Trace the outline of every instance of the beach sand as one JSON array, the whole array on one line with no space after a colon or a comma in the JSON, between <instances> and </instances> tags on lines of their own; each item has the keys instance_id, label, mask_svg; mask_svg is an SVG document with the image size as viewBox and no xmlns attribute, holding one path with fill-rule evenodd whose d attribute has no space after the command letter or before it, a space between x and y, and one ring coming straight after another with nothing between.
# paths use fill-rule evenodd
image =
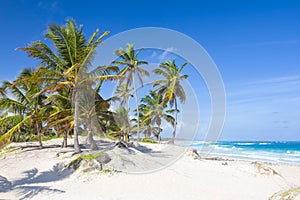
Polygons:
<instances>
[{"instance_id":1,"label":"beach sand","mask_svg":"<svg viewBox=\"0 0 300 200\"><path fill-rule=\"evenodd\" d=\"M185 153L171 165L159 170L149 173L149 169L144 166L150 166L156 169L175 158L171 155L179 155L183 148L179 147L166 148L166 144L142 144L147 151L133 152L133 156L116 149L113 153L126 157L136 164L135 168L126 166L126 172L85 172L78 170L63 170L63 166L72 159L72 148L63 149L55 145L62 141L56 139L44 143L47 148L41 149L31 146L37 143L13 143L1 153L0 162L0 199L88 199L111 200L151 200L155 199L174 200L198 200L203 199L208 200L267 200L277 192L288 190L292 188L300 187L300 166L281 164L275 164L219 158L207 156L196 159ZM150 150L160 154L148 157ZM121 164L113 160L116 158L111 155L112 159L111 163L116 165ZM161 162L160 155L165 158ZM298 195L295 199L300 199Z\"/></svg>"}]
</instances>

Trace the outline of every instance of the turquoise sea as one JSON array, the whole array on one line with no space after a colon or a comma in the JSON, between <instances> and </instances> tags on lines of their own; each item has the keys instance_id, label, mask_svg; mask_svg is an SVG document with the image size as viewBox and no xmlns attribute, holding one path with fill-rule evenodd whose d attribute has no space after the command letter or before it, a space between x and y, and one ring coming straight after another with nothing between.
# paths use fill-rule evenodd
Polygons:
<instances>
[{"instance_id":1,"label":"turquoise sea","mask_svg":"<svg viewBox=\"0 0 300 200\"><path fill-rule=\"evenodd\" d=\"M212 143L205 142L201 141L194 141L191 146L196 149L200 152L207 153L210 155L219 156L224 156L234 158L252 160L273 162L277 162L284 163L300 165L300 142L277 142L255 141L256 142L250 141L223 141Z\"/></svg>"}]
</instances>

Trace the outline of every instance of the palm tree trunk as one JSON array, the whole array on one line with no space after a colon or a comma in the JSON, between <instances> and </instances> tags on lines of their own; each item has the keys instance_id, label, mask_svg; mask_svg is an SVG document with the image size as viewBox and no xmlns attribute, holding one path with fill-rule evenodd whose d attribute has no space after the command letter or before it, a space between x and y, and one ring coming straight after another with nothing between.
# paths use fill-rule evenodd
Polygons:
<instances>
[{"instance_id":1,"label":"palm tree trunk","mask_svg":"<svg viewBox=\"0 0 300 200\"><path fill-rule=\"evenodd\" d=\"M78 94L77 87L75 87L74 90L74 102L75 100L74 105L74 149L75 153L80 153L81 151L79 144L78 135L79 116L79 112L78 114L79 109Z\"/></svg>"},{"instance_id":2,"label":"palm tree trunk","mask_svg":"<svg viewBox=\"0 0 300 200\"><path fill-rule=\"evenodd\" d=\"M175 96L175 117L174 128L172 137L172 141L171 141L174 145L175 140L177 125L177 113L178 115L177 108L177 100Z\"/></svg>"},{"instance_id":3,"label":"palm tree trunk","mask_svg":"<svg viewBox=\"0 0 300 200\"><path fill-rule=\"evenodd\" d=\"M88 144L92 144L93 140L93 138L91 124L90 120L88 119L87 125L87 129L88 135L87 133L86 143Z\"/></svg>"},{"instance_id":4,"label":"palm tree trunk","mask_svg":"<svg viewBox=\"0 0 300 200\"><path fill-rule=\"evenodd\" d=\"M69 133L69 128L68 130L64 132L64 136L63 141L62 148L66 148L67 146L67 136Z\"/></svg>"},{"instance_id":5,"label":"palm tree trunk","mask_svg":"<svg viewBox=\"0 0 300 200\"><path fill-rule=\"evenodd\" d=\"M90 119L89 118L87 129L88 133L87 138L87 144L91 144L90 145L91 150L98 150L98 148L95 141L94 141L93 137L92 128L92 124Z\"/></svg>"},{"instance_id":6,"label":"palm tree trunk","mask_svg":"<svg viewBox=\"0 0 300 200\"><path fill-rule=\"evenodd\" d=\"M139 117L139 108L138 101L138 97L136 85L135 79L133 74L133 80L135 95L136 102L137 116L137 140L140 141L140 129L139 122L140 124Z\"/></svg>"},{"instance_id":7,"label":"palm tree trunk","mask_svg":"<svg viewBox=\"0 0 300 200\"><path fill-rule=\"evenodd\" d=\"M40 148L42 148L43 147L42 142L41 132L39 124L40 123L36 120L37 116L37 109L35 106L35 110L34 112L31 116L31 122L34 127L35 125L35 129L34 131L36 132Z\"/></svg>"},{"instance_id":8,"label":"palm tree trunk","mask_svg":"<svg viewBox=\"0 0 300 200\"><path fill-rule=\"evenodd\" d=\"M36 121L36 128L38 140L40 148L44 147L43 146L42 141L41 131L39 125L38 121L37 123Z\"/></svg>"},{"instance_id":9,"label":"palm tree trunk","mask_svg":"<svg viewBox=\"0 0 300 200\"><path fill-rule=\"evenodd\" d=\"M129 134L126 133L125 136L125 142L127 142L128 144L129 140Z\"/></svg>"},{"instance_id":10,"label":"palm tree trunk","mask_svg":"<svg viewBox=\"0 0 300 200\"><path fill-rule=\"evenodd\" d=\"M160 124L158 128L159 128L158 136L157 137L158 143L161 143L161 133Z\"/></svg>"},{"instance_id":11,"label":"palm tree trunk","mask_svg":"<svg viewBox=\"0 0 300 200\"><path fill-rule=\"evenodd\" d=\"M127 128L126 130L125 137L125 141L128 142L129 142L129 140L130 128ZM127 111L129 108L129 102L127 97L125 101L127 102L125 102L126 108ZM130 124L127 125L130 127Z\"/></svg>"}]
</instances>

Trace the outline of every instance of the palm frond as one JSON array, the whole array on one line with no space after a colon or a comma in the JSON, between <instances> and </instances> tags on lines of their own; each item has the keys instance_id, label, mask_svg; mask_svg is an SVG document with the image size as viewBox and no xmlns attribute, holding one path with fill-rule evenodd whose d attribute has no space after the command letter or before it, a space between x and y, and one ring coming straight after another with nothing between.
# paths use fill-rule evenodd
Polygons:
<instances>
[{"instance_id":1,"label":"palm frond","mask_svg":"<svg viewBox=\"0 0 300 200\"><path fill-rule=\"evenodd\" d=\"M19 113L24 111L25 109L26 111L27 106L15 100L8 98L0 98L0 109L9 109L13 112L17 112Z\"/></svg>"},{"instance_id":2,"label":"palm frond","mask_svg":"<svg viewBox=\"0 0 300 200\"><path fill-rule=\"evenodd\" d=\"M22 121L21 121L10 129L10 130L3 134L0 138L0 149L4 147L6 145L10 143L11 138L13 135L15 133L20 130L21 126L25 123L30 120L30 116L25 117Z\"/></svg>"},{"instance_id":3,"label":"palm frond","mask_svg":"<svg viewBox=\"0 0 300 200\"><path fill-rule=\"evenodd\" d=\"M110 72L117 72L119 71L119 67L117 66L100 66L96 68L88 73L90 77L105 75L108 75L112 73Z\"/></svg>"},{"instance_id":4,"label":"palm frond","mask_svg":"<svg viewBox=\"0 0 300 200\"><path fill-rule=\"evenodd\" d=\"M0 96L5 97L6 97L6 93L4 88L0 87Z\"/></svg>"},{"instance_id":5,"label":"palm frond","mask_svg":"<svg viewBox=\"0 0 300 200\"><path fill-rule=\"evenodd\" d=\"M29 57L32 57L41 61L41 63L52 69L61 69L64 64L55 54L46 44L40 41L35 41L27 47L23 48L18 48L16 49L26 51Z\"/></svg>"}]
</instances>

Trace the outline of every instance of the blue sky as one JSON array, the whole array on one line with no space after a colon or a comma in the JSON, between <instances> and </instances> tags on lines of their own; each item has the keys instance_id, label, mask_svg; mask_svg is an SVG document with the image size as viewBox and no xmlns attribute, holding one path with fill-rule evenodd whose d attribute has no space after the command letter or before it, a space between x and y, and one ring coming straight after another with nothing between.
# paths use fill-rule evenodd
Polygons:
<instances>
[{"instance_id":1,"label":"blue sky","mask_svg":"<svg viewBox=\"0 0 300 200\"><path fill-rule=\"evenodd\" d=\"M132 28L153 26L169 28L183 33L193 38L205 48L217 65L223 78L227 94L227 116L221 139L228 140L300 140L300 49L300 1L252 0L234 1L218 1L214 0L200 1L133 1L47 1L20 0L18 1L2 1L0 8L0 20L1 32L0 43L1 67L0 80L8 79L12 80L23 67L35 67L37 63L28 58L24 52L16 51L16 47L23 47L35 40L42 40L47 24L56 23L63 24L68 17L74 18L78 24L83 24L85 34L89 35L97 28L103 31L110 30L112 35Z\"/></svg>"}]
</instances>

